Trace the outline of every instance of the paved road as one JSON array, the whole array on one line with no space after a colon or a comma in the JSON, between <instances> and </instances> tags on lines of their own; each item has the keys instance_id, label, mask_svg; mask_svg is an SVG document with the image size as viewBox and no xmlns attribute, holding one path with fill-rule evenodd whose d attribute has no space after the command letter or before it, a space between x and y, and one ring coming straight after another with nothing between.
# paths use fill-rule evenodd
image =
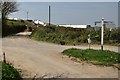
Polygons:
<instances>
[{"instance_id":1,"label":"paved road","mask_svg":"<svg viewBox=\"0 0 120 80\"><path fill-rule=\"evenodd\" d=\"M36 77L41 77L39 76L48 75L45 77L60 76L61 74L61 77L78 78L117 78L118 76L118 71L116 68L110 67L105 67L97 66L85 63L84 64L82 63L75 62L69 58L65 56L64 56L60 53L65 49L74 47L79 48L85 49L89 47L85 45L75 46L62 46L60 45L43 42L40 42L32 40L23 36L19 36L22 34L17 34L17 36L13 36L4 38L2 40L2 51L7 53L6 54L7 61L11 62L16 68L21 68L23 71L23 77L33 77L36 73ZM105 49L109 49L113 51L118 51L118 48L113 46L105 46ZM97 45L95 45L91 47L94 48L98 49L101 47ZM1 53L0 55L2 55Z\"/></svg>"}]
</instances>

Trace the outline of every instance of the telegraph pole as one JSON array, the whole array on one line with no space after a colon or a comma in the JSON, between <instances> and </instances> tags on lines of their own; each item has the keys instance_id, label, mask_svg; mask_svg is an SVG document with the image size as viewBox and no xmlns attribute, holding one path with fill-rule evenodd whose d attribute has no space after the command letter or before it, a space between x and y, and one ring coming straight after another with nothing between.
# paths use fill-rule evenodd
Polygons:
<instances>
[{"instance_id":1,"label":"telegraph pole","mask_svg":"<svg viewBox=\"0 0 120 80\"><path fill-rule=\"evenodd\" d=\"M51 8L49 4L49 11L48 9L49 13L48 12L49 16L49 26L51 24L50 19L51 21Z\"/></svg>"},{"instance_id":2,"label":"telegraph pole","mask_svg":"<svg viewBox=\"0 0 120 80\"><path fill-rule=\"evenodd\" d=\"M103 46L104 40L103 42L104 38L104 18L102 18L101 27L102 25L101 32L101 49L103 52Z\"/></svg>"},{"instance_id":3,"label":"telegraph pole","mask_svg":"<svg viewBox=\"0 0 120 80\"><path fill-rule=\"evenodd\" d=\"M27 19L28 21L28 16L29 12L27 10Z\"/></svg>"}]
</instances>

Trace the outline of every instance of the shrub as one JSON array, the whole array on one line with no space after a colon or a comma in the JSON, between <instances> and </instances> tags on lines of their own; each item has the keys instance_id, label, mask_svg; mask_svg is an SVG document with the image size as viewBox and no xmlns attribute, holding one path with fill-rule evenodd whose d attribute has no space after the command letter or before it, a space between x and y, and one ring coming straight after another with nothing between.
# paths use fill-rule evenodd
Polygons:
<instances>
[{"instance_id":1,"label":"shrub","mask_svg":"<svg viewBox=\"0 0 120 80\"><path fill-rule=\"evenodd\" d=\"M74 44L87 43L88 41L87 42L88 36L89 33L91 36L92 43L96 43L100 44L101 38L101 30L99 29L95 30L94 28L88 28L84 29L76 28L64 27L52 25L48 26L50 25L48 25L43 27L42 26L38 28L34 31L33 32L31 36L33 39L46 41L51 42L62 44L61 43L63 44L63 42L66 44L72 44L72 45ZM118 30L117 32L118 29L113 29L111 33L111 35L109 29L105 29L104 38L104 42L107 43L115 43L120 42L117 38L120 37L117 35L120 34L120 31L118 34Z\"/></svg>"},{"instance_id":2,"label":"shrub","mask_svg":"<svg viewBox=\"0 0 120 80\"><path fill-rule=\"evenodd\" d=\"M28 28L24 25L11 26L5 25L4 25L2 29L2 37L9 36L7 35L15 34L19 32L26 31L24 30Z\"/></svg>"},{"instance_id":3,"label":"shrub","mask_svg":"<svg viewBox=\"0 0 120 80\"><path fill-rule=\"evenodd\" d=\"M21 80L21 76L20 75L15 68L11 66L8 64L1 63L2 65L2 80L11 80L12 79Z\"/></svg>"},{"instance_id":4,"label":"shrub","mask_svg":"<svg viewBox=\"0 0 120 80\"><path fill-rule=\"evenodd\" d=\"M65 41L60 41L61 46L62 45L65 45Z\"/></svg>"}]
</instances>

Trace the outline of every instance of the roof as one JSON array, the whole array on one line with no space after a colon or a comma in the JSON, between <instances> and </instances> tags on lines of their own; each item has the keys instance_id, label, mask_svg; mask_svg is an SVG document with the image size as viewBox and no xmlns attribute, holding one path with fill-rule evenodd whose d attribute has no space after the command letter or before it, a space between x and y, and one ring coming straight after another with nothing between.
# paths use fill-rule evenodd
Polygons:
<instances>
[{"instance_id":1,"label":"roof","mask_svg":"<svg viewBox=\"0 0 120 80\"><path fill-rule=\"evenodd\" d=\"M87 28L87 25L58 25L60 26L67 27L78 28Z\"/></svg>"}]
</instances>

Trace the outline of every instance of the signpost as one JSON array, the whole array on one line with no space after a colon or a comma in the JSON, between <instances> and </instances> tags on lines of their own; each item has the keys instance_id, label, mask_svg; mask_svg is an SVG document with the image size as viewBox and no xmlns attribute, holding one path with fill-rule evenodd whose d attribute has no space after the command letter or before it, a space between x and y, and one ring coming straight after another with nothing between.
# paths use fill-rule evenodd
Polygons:
<instances>
[{"instance_id":1,"label":"signpost","mask_svg":"<svg viewBox=\"0 0 120 80\"><path fill-rule=\"evenodd\" d=\"M96 20L95 25L98 23L101 23L101 49L103 52L104 47L103 49L104 39L104 30L105 24L112 23L113 25L113 22L111 21L104 21L104 19L103 17L101 21L97 21ZM111 31L113 29L110 29L110 33ZM110 35L111 37L111 32Z\"/></svg>"},{"instance_id":2,"label":"signpost","mask_svg":"<svg viewBox=\"0 0 120 80\"><path fill-rule=\"evenodd\" d=\"M101 49L103 52L103 48L104 38L104 18L102 18L101 27L102 25L101 32Z\"/></svg>"}]
</instances>

